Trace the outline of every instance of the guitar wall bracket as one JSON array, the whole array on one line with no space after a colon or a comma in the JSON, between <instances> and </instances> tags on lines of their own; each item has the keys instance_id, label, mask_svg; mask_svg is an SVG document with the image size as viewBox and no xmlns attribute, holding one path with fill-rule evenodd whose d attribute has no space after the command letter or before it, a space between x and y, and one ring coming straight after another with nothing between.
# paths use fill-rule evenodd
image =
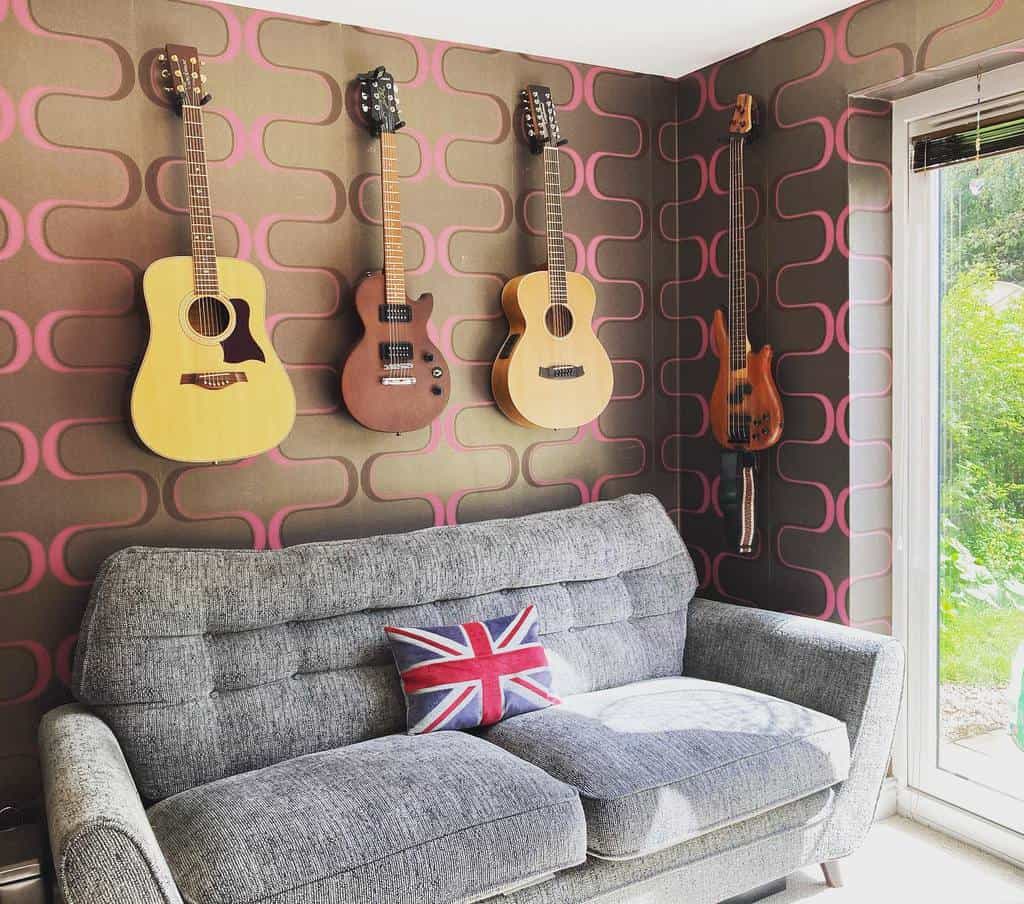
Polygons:
<instances>
[{"instance_id":1,"label":"guitar wall bracket","mask_svg":"<svg viewBox=\"0 0 1024 904\"><path fill-rule=\"evenodd\" d=\"M207 92L199 102L199 107L205 106L213 100L213 95ZM182 116L183 104L179 102L174 104L173 103L174 111L180 118Z\"/></svg>"}]
</instances>

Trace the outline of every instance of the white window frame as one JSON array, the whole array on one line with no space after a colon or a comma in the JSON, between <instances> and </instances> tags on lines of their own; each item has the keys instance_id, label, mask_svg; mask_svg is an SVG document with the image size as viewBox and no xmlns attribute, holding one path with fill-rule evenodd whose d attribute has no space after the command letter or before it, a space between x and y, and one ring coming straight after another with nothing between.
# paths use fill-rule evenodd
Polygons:
<instances>
[{"instance_id":1,"label":"white window frame","mask_svg":"<svg viewBox=\"0 0 1024 904\"><path fill-rule=\"evenodd\" d=\"M907 691L894 757L899 813L953 834L1024 867L1024 805L938 767L938 616L937 597L938 553L939 312L937 304L920 305L920 298L938 299L938 238L930 215L938 201L937 178L910 171L910 142L913 136L973 114L978 101L975 77L903 98L893 104L893 573L893 633L906 644L908 655ZM983 113L1024 107L1024 63L998 69L983 76Z\"/></svg>"}]
</instances>

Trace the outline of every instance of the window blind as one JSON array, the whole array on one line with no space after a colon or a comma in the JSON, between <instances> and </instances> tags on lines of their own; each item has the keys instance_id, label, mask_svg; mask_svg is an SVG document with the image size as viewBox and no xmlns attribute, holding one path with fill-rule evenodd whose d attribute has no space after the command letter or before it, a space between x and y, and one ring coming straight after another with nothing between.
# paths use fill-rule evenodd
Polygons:
<instances>
[{"instance_id":1,"label":"window blind","mask_svg":"<svg viewBox=\"0 0 1024 904\"><path fill-rule=\"evenodd\" d=\"M935 133L923 135L913 139L912 167L915 173L974 159L977 152L976 143L978 132L975 123L961 125ZM980 157L987 157L1024 148L1024 116L1018 111L1011 116L1004 115L996 119L982 120L980 131Z\"/></svg>"}]
</instances>

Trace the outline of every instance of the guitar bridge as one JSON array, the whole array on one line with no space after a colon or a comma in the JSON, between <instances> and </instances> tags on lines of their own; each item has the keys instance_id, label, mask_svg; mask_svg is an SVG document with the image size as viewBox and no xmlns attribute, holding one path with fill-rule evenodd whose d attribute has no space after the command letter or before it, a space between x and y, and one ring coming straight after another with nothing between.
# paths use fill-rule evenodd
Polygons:
<instances>
[{"instance_id":1,"label":"guitar bridge","mask_svg":"<svg viewBox=\"0 0 1024 904\"><path fill-rule=\"evenodd\" d=\"M392 386L413 385L417 383L416 377L411 376L397 377L388 377L386 376L381 378L382 385L387 386Z\"/></svg>"},{"instance_id":2,"label":"guitar bridge","mask_svg":"<svg viewBox=\"0 0 1024 904\"><path fill-rule=\"evenodd\" d=\"M194 385L207 390L220 390L236 383L247 382L247 375L243 372L202 372L200 373L185 373L181 375L180 385Z\"/></svg>"},{"instance_id":3,"label":"guitar bridge","mask_svg":"<svg viewBox=\"0 0 1024 904\"><path fill-rule=\"evenodd\" d=\"M561 380L578 378L584 376L584 367L581 365L560 364L556 365L544 366L539 367L539 376L543 378Z\"/></svg>"}]
</instances>

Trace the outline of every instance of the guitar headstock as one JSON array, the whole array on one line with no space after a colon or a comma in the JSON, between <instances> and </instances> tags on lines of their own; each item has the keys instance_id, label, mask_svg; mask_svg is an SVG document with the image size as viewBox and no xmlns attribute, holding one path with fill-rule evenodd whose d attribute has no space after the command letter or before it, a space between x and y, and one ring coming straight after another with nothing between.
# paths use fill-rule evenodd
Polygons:
<instances>
[{"instance_id":1,"label":"guitar headstock","mask_svg":"<svg viewBox=\"0 0 1024 904\"><path fill-rule=\"evenodd\" d=\"M540 153L546 145L557 147L567 143L567 139L562 138L554 104L548 86L530 85L521 92L524 109L526 131L533 153Z\"/></svg>"},{"instance_id":2,"label":"guitar headstock","mask_svg":"<svg viewBox=\"0 0 1024 904\"><path fill-rule=\"evenodd\" d=\"M160 54L157 59L161 67L161 76L164 82L163 90L170 95L179 108L188 106L199 107L209 102L213 98L206 90L207 77L203 72L203 62L199 56L197 48L183 45L167 44L164 53Z\"/></svg>"},{"instance_id":3,"label":"guitar headstock","mask_svg":"<svg viewBox=\"0 0 1024 904\"><path fill-rule=\"evenodd\" d=\"M730 136L749 136L758 124L758 109L752 94L740 93L737 97L733 110L733 114L729 128Z\"/></svg>"},{"instance_id":4,"label":"guitar headstock","mask_svg":"<svg viewBox=\"0 0 1024 904\"><path fill-rule=\"evenodd\" d=\"M375 136L385 132L395 133L405 125L401 118L397 86L392 75L382 65L371 71L358 75L359 101L365 124Z\"/></svg>"}]
</instances>

